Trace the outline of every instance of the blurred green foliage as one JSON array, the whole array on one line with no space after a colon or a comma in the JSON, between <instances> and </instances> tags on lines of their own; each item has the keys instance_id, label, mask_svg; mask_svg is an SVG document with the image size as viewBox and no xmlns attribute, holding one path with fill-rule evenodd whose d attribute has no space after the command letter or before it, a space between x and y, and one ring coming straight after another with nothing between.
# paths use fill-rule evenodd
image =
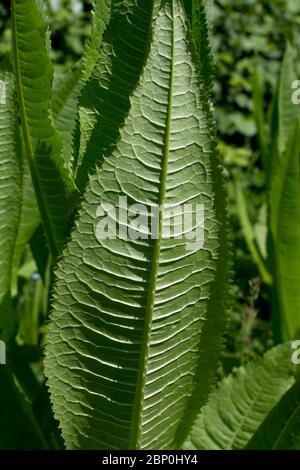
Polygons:
<instances>
[{"instance_id":1,"label":"blurred green foliage","mask_svg":"<svg viewBox=\"0 0 300 470\"><path fill-rule=\"evenodd\" d=\"M234 185L236 174L246 199L250 220L263 255L266 251L267 215L267 190L260 146L258 140L254 112L254 76L255 72L264 92L264 106L266 114L271 107L272 100L275 94L282 60L287 42L291 44L300 56L300 25L300 2L296 0L275 0L271 2L263 0L242 0L235 2L228 0L216 0L214 4L214 13L212 41L214 50L216 75L214 95L217 126L220 139L220 150L228 175L229 200L232 231L231 235L234 255L234 272L233 305L230 318L227 347L224 364L225 368L242 363L270 346L273 342L270 321L270 294L267 286L263 284L242 232Z\"/></svg>"}]
</instances>

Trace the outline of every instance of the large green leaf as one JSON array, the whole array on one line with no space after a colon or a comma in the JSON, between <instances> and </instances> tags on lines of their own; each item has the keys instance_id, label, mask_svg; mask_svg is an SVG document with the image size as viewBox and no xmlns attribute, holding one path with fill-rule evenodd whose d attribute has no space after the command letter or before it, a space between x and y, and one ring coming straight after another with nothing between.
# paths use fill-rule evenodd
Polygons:
<instances>
[{"instance_id":1,"label":"large green leaf","mask_svg":"<svg viewBox=\"0 0 300 470\"><path fill-rule=\"evenodd\" d=\"M266 450L300 450L300 382L298 381L291 387L278 403L271 411L248 444L247 449Z\"/></svg>"},{"instance_id":2,"label":"large green leaf","mask_svg":"<svg viewBox=\"0 0 300 470\"><path fill-rule=\"evenodd\" d=\"M72 236L57 270L53 306L47 337L45 368L56 418L60 421L63 436L68 449L95 449L178 448L187 434L200 406L204 404L215 376L225 323L224 303L228 274L225 204L222 178L215 146L208 101L199 79L198 59L194 55L184 11L179 0L163 1L154 21L152 42L145 68L130 101L130 109L117 146L90 178ZM114 239L96 236L100 221L99 208L111 204L118 209L120 196L128 197L128 204L143 203L147 211L161 205L190 203L195 213L195 204L203 204L205 209L205 227L204 246L197 244L188 247L186 237L169 239L163 236L167 223L167 215L160 211L158 219L158 236L154 239L125 237L121 234ZM143 234L149 228L145 221L135 234ZM156 13L161 1L157 0L154 5ZM125 228L121 221L117 228Z\"/></svg>"},{"instance_id":3,"label":"large green leaf","mask_svg":"<svg viewBox=\"0 0 300 470\"><path fill-rule=\"evenodd\" d=\"M93 75L82 91L80 102L80 117L81 139L79 156L76 173L76 183L80 189L84 188L88 178L88 172L95 168L96 162L100 162L117 140L120 128L129 110L129 97L137 83L144 64L149 42L150 24L153 6L153 1L135 0L128 0L125 7L124 3L117 0L114 0L111 20L105 32L98 62Z\"/></svg>"},{"instance_id":4,"label":"large green leaf","mask_svg":"<svg viewBox=\"0 0 300 470\"><path fill-rule=\"evenodd\" d=\"M270 228L272 240L272 247L275 285L277 321L281 323L282 338L286 339L298 339L300 332L300 319L299 315L300 295L299 287L300 283L300 268L298 260L300 259L300 143L299 135L300 129L299 123L297 124L291 137L290 137L286 152L281 156L275 168L271 184L270 203Z\"/></svg>"},{"instance_id":5,"label":"large green leaf","mask_svg":"<svg viewBox=\"0 0 300 470\"><path fill-rule=\"evenodd\" d=\"M39 8L40 3L35 0L12 0L12 18L15 73L20 115L23 131L25 146L28 157L30 169L43 224L52 256L55 258L60 251L65 239L66 227L68 213L67 192L66 187L70 192L73 188L70 167L63 161L62 142L52 124L50 116L50 108L52 73L51 63L47 53L46 31L47 27Z\"/></svg>"},{"instance_id":6,"label":"large green leaf","mask_svg":"<svg viewBox=\"0 0 300 470\"><path fill-rule=\"evenodd\" d=\"M266 353L263 358L252 362L238 370L224 379L210 398L196 422L189 437L184 446L185 449L234 450L244 448L269 412L293 383L294 367L291 360L291 349L290 344L284 344L276 347Z\"/></svg>"}]
</instances>

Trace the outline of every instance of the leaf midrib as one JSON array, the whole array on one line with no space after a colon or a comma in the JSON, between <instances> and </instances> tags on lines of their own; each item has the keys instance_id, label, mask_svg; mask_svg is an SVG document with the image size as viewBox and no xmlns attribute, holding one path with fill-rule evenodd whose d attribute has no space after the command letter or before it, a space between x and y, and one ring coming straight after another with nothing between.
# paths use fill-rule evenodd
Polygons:
<instances>
[{"instance_id":1,"label":"leaf midrib","mask_svg":"<svg viewBox=\"0 0 300 470\"><path fill-rule=\"evenodd\" d=\"M18 96L19 106L19 110L21 121L26 151L27 152L29 165L38 205L47 238L52 259L55 260L59 252L55 239L51 225L42 191L40 187L38 176L34 162L34 153L31 141L31 138L25 110L25 106L23 93L21 83L20 63L18 42L17 25L15 9L15 0L12 0L11 7L11 15L12 27L14 58L16 85Z\"/></svg>"},{"instance_id":2,"label":"leaf midrib","mask_svg":"<svg viewBox=\"0 0 300 470\"><path fill-rule=\"evenodd\" d=\"M165 140L164 144L163 161L159 200L159 211L158 234L154 244L153 255L148 291L146 306L144 330L142 342L137 380L130 433L129 449L135 450L141 448L142 418L148 363L152 325L157 283L157 277L159 265L163 225L162 213L161 209L165 200L169 158L170 138L172 119L173 87L174 83L173 77L174 73L174 47L175 43L174 20L174 9L173 0L171 0L172 24L172 40L171 63L166 124Z\"/></svg>"}]
</instances>

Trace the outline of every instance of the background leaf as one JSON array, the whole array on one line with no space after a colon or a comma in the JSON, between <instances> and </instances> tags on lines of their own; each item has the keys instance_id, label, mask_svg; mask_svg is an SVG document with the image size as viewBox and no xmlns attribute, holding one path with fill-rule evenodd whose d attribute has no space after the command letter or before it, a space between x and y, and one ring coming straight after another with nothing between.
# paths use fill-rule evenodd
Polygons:
<instances>
[{"instance_id":1,"label":"background leaf","mask_svg":"<svg viewBox=\"0 0 300 470\"><path fill-rule=\"evenodd\" d=\"M118 138L120 128L123 124L125 117L129 110L129 97L137 83L144 64L148 48L150 31L150 24L153 6L153 1L145 2L141 0L129 0L125 5L120 2L114 2L114 6L111 20L105 32L99 57L94 73L82 91L80 102L80 118L81 134L80 151L76 171L76 183L80 189L84 189L88 176L88 172L93 170L96 164L102 161L104 156L108 153Z\"/></svg>"},{"instance_id":2,"label":"background leaf","mask_svg":"<svg viewBox=\"0 0 300 470\"><path fill-rule=\"evenodd\" d=\"M297 339L300 332L300 321L298 311L300 300L299 284L300 278L299 260L300 256L300 222L299 218L300 204L300 142L299 137L300 127L297 123L287 145L287 150L280 158L274 173L271 185L270 204L270 233L272 237L272 260L274 264L275 296L274 302L275 306L274 313L277 317L273 320L280 323L281 336L285 339Z\"/></svg>"},{"instance_id":3,"label":"background leaf","mask_svg":"<svg viewBox=\"0 0 300 470\"><path fill-rule=\"evenodd\" d=\"M19 222L21 201L21 180L22 176L21 145L18 122L16 112L15 87L13 75L9 68L9 63L2 61L0 65L0 190L1 194L0 203L0 305L6 295L10 293L12 278L14 247Z\"/></svg>"},{"instance_id":4,"label":"background leaf","mask_svg":"<svg viewBox=\"0 0 300 470\"><path fill-rule=\"evenodd\" d=\"M9 61L4 59L0 65L0 85L1 89L0 108L0 184L1 188L0 213L0 304L5 297L16 293L17 287L17 276L24 249L39 222L39 217L26 157L24 158L17 115L15 82Z\"/></svg>"},{"instance_id":5,"label":"background leaf","mask_svg":"<svg viewBox=\"0 0 300 470\"><path fill-rule=\"evenodd\" d=\"M281 68L279 84L278 107L278 149L280 154L286 151L286 148L290 137L293 131L295 120L298 116L300 119L299 107L292 103L292 84L297 78L294 61L295 54L293 49L288 42L287 45Z\"/></svg>"},{"instance_id":6,"label":"background leaf","mask_svg":"<svg viewBox=\"0 0 300 470\"><path fill-rule=\"evenodd\" d=\"M25 146L42 221L53 258L57 256L64 242L68 214L67 187L71 192L73 185L70 170L63 160L62 145L58 135L52 124L49 113L51 94L52 72L51 62L47 55L46 24L35 0L12 0L12 15L15 71L19 107Z\"/></svg>"},{"instance_id":7,"label":"background leaf","mask_svg":"<svg viewBox=\"0 0 300 470\"><path fill-rule=\"evenodd\" d=\"M291 387L269 414L259 428L247 446L247 449L256 450L300 450L300 382L298 381Z\"/></svg>"},{"instance_id":8,"label":"background leaf","mask_svg":"<svg viewBox=\"0 0 300 470\"><path fill-rule=\"evenodd\" d=\"M100 50L103 34L110 19L111 14L112 4L115 3L115 0L94 0L93 3L92 19L91 30L89 41L86 48L83 59L84 68L83 75L84 80L89 79L99 58Z\"/></svg>"},{"instance_id":9,"label":"background leaf","mask_svg":"<svg viewBox=\"0 0 300 470\"><path fill-rule=\"evenodd\" d=\"M55 126L62 137L63 143L64 160L72 173L73 173L74 161L73 151L76 122L78 111L78 102L80 93L82 86L82 65L80 62L78 65L70 70L66 76L58 77L53 86L53 95L51 105Z\"/></svg>"}]
</instances>

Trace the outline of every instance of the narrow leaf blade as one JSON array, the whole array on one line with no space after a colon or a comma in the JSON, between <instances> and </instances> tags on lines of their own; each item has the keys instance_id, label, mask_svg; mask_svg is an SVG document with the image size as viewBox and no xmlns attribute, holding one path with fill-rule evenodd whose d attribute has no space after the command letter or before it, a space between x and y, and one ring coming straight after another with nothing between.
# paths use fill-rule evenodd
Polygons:
<instances>
[{"instance_id":1,"label":"narrow leaf blade","mask_svg":"<svg viewBox=\"0 0 300 470\"><path fill-rule=\"evenodd\" d=\"M118 139L119 131L129 110L129 97L137 83L145 61L149 39L153 1L146 2L142 0L129 0L126 4L126 9L121 2L116 2L113 9L111 20L104 34L98 61L94 72L82 91L80 101L80 110L79 108L81 138L79 156L76 171L76 184L80 189L84 189L88 178L89 171L94 170L96 163L100 163Z\"/></svg>"},{"instance_id":2,"label":"narrow leaf blade","mask_svg":"<svg viewBox=\"0 0 300 470\"><path fill-rule=\"evenodd\" d=\"M39 427L33 415L30 404L15 382L14 377L9 371L8 366L0 365L0 405L1 423L2 431L0 435L0 450L43 450L47 449L47 445Z\"/></svg>"},{"instance_id":3,"label":"narrow leaf blade","mask_svg":"<svg viewBox=\"0 0 300 470\"><path fill-rule=\"evenodd\" d=\"M81 62L75 67L69 71L67 75L63 77L59 77L54 81L52 103L52 110L55 126L62 138L63 144L63 148L64 160L69 168L73 171L74 163L74 137L78 112L78 103L81 89L83 84L82 79Z\"/></svg>"},{"instance_id":4,"label":"narrow leaf blade","mask_svg":"<svg viewBox=\"0 0 300 470\"><path fill-rule=\"evenodd\" d=\"M15 86L13 74L9 69L9 64L2 61L0 65L0 191L1 195L0 202L0 305L5 296L10 294L14 252L15 234L18 229L21 201L21 182L22 176L21 147L19 129L16 111Z\"/></svg>"},{"instance_id":5,"label":"narrow leaf blade","mask_svg":"<svg viewBox=\"0 0 300 470\"><path fill-rule=\"evenodd\" d=\"M294 128L294 124L296 117L300 118L299 107L292 102L292 84L297 78L294 61L294 51L291 45L287 43L286 49L281 67L279 83L278 98L278 145L279 153L281 154L286 151L286 147Z\"/></svg>"},{"instance_id":6,"label":"narrow leaf blade","mask_svg":"<svg viewBox=\"0 0 300 470\"><path fill-rule=\"evenodd\" d=\"M99 58L100 50L102 44L102 40L103 34L109 22L111 14L111 10L113 1L111 0L94 0L93 3L92 18L91 31L89 40L84 54L83 61L84 67L83 72L83 76L84 80L88 80L90 77Z\"/></svg>"}]
</instances>

